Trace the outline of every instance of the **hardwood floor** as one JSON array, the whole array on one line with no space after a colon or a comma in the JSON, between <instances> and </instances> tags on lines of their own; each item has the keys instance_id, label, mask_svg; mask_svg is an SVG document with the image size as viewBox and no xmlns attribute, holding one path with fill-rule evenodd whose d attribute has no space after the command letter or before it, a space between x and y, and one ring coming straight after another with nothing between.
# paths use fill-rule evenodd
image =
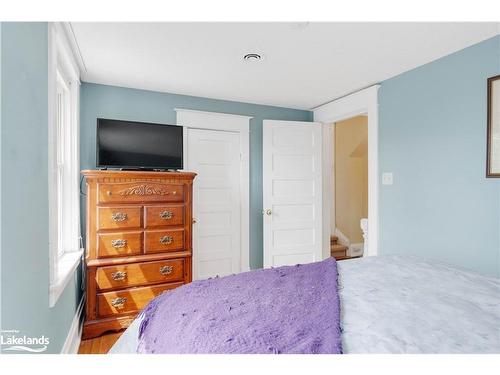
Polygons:
<instances>
[{"instance_id":1,"label":"hardwood floor","mask_svg":"<svg viewBox=\"0 0 500 375\"><path fill-rule=\"evenodd\" d=\"M124 332L114 333L106 334L96 338L86 340L82 340L79 347L78 354L106 354L122 334Z\"/></svg>"},{"instance_id":2,"label":"hardwood floor","mask_svg":"<svg viewBox=\"0 0 500 375\"><path fill-rule=\"evenodd\" d=\"M338 261L353 259L360 258L362 257L362 255L352 256L347 255L345 256L335 256L335 259Z\"/></svg>"}]
</instances>

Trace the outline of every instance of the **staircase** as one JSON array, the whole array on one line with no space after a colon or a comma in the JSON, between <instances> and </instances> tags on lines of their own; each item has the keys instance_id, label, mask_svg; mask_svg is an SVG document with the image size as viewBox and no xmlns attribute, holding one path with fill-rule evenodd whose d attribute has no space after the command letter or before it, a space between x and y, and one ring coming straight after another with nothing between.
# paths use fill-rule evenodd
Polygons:
<instances>
[{"instance_id":1,"label":"staircase","mask_svg":"<svg viewBox=\"0 0 500 375\"><path fill-rule=\"evenodd\" d=\"M333 235L332 237L331 235L331 242L330 246L331 252L331 256L335 258L336 260L340 260L348 258L347 252L348 248L349 247L339 244L338 243L338 237Z\"/></svg>"}]
</instances>

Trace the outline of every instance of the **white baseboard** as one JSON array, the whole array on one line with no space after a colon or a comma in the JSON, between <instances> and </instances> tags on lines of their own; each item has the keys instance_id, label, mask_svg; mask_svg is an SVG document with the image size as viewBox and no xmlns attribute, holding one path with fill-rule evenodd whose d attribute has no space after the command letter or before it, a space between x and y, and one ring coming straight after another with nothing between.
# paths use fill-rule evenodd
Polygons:
<instances>
[{"instance_id":1,"label":"white baseboard","mask_svg":"<svg viewBox=\"0 0 500 375\"><path fill-rule=\"evenodd\" d=\"M364 242L363 244L363 242L359 243L354 243L349 245L348 254L350 256L358 256L363 255Z\"/></svg>"},{"instance_id":2,"label":"white baseboard","mask_svg":"<svg viewBox=\"0 0 500 375\"><path fill-rule=\"evenodd\" d=\"M79 304L68 333L68 335L63 346L61 350L61 354L77 354L80 345L83 321L82 316L84 312L85 299L83 296Z\"/></svg>"}]
</instances>

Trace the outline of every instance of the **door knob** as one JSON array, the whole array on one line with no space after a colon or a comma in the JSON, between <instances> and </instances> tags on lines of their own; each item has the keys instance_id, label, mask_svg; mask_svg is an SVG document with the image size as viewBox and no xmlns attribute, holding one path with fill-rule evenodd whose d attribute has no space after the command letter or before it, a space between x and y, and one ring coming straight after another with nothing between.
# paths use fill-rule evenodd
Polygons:
<instances>
[{"instance_id":1,"label":"door knob","mask_svg":"<svg viewBox=\"0 0 500 375\"><path fill-rule=\"evenodd\" d=\"M270 209L265 209L267 210L263 211L263 213L269 216L272 215L272 210Z\"/></svg>"}]
</instances>

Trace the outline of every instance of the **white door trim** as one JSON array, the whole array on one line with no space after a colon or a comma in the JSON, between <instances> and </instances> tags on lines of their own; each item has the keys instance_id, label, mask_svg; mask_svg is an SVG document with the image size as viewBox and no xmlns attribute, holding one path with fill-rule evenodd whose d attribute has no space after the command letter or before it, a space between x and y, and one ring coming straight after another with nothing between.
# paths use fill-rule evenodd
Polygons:
<instances>
[{"instance_id":1,"label":"white door trim","mask_svg":"<svg viewBox=\"0 0 500 375\"><path fill-rule=\"evenodd\" d=\"M375 85L370 87L323 105L314 109L314 120L324 124L323 133L323 171L324 175L323 182L323 207L331 207L332 175L331 165L332 153L333 142L331 129L333 123L362 114L368 114L368 229L369 233L368 244L368 256L378 255L379 215L378 205L379 201L378 186L378 90L381 85ZM323 250L325 258L330 255L329 239L331 220L331 210L326 208L323 212Z\"/></svg>"},{"instance_id":2,"label":"white door trim","mask_svg":"<svg viewBox=\"0 0 500 375\"><path fill-rule=\"evenodd\" d=\"M249 242L249 217L250 213L249 202L249 140L250 119L253 117L222 113L201 111L186 109L176 108L177 125L183 126L184 139L183 152L183 162L185 167L187 167L187 157L188 153L187 132L188 129L203 129L234 132L239 133L240 141L241 168L240 171L240 190L241 216L240 220L241 230L241 272L250 271L249 256L250 247Z\"/></svg>"}]
</instances>

